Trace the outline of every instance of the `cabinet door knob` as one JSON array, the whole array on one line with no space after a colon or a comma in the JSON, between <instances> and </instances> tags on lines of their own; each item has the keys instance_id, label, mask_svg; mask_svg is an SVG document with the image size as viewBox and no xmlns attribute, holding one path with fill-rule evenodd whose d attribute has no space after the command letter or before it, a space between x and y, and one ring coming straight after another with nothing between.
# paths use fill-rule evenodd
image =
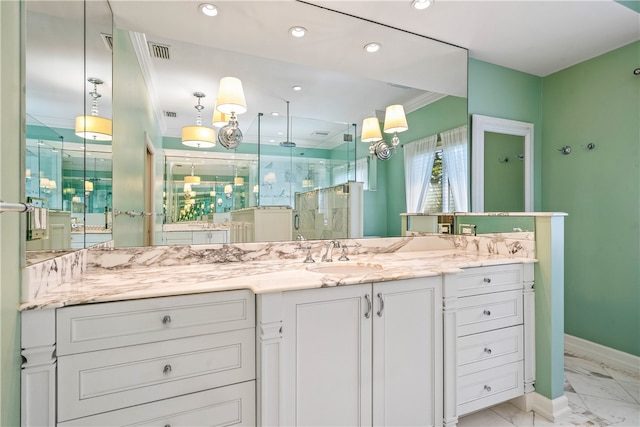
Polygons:
<instances>
[{"instance_id":1,"label":"cabinet door knob","mask_svg":"<svg viewBox=\"0 0 640 427\"><path fill-rule=\"evenodd\" d=\"M165 315L162 320L162 322L165 326L166 325L170 324L172 319L171 318L169 315Z\"/></svg>"},{"instance_id":2,"label":"cabinet door knob","mask_svg":"<svg viewBox=\"0 0 640 427\"><path fill-rule=\"evenodd\" d=\"M371 298L369 294L365 294L365 299L367 303L367 310L365 313L365 318L370 318L372 306L372 303Z\"/></svg>"},{"instance_id":3,"label":"cabinet door knob","mask_svg":"<svg viewBox=\"0 0 640 427\"><path fill-rule=\"evenodd\" d=\"M172 370L172 368L170 364L168 364L164 366L163 370L163 374L169 374Z\"/></svg>"},{"instance_id":4,"label":"cabinet door knob","mask_svg":"<svg viewBox=\"0 0 640 427\"><path fill-rule=\"evenodd\" d=\"M380 303L380 308L377 314L380 317L382 317L384 309L384 302L383 295L382 293L378 293L377 295L379 299Z\"/></svg>"},{"instance_id":5,"label":"cabinet door knob","mask_svg":"<svg viewBox=\"0 0 640 427\"><path fill-rule=\"evenodd\" d=\"M486 392L491 392L491 387L487 385L484 385L484 390L488 391Z\"/></svg>"},{"instance_id":6,"label":"cabinet door knob","mask_svg":"<svg viewBox=\"0 0 640 427\"><path fill-rule=\"evenodd\" d=\"M486 276L483 280L483 282L488 284L491 283L491 278L487 277Z\"/></svg>"},{"instance_id":7,"label":"cabinet door knob","mask_svg":"<svg viewBox=\"0 0 640 427\"><path fill-rule=\"evenodd\" d=\"M484 315L489 316L491 315L491 311L489 310L484 310L483 313Z\"/></svg>"},{"instance_id":8,"label":"cabinet door knob","mask_svg":"<svg viewBox=\"0 0 640 427\"><path fill-rule=\"evenodd\" d=\"M492 352L493 351L489 348L484 348L484 352L488 354L491 354Z\"/></svg>"}]
</instances>

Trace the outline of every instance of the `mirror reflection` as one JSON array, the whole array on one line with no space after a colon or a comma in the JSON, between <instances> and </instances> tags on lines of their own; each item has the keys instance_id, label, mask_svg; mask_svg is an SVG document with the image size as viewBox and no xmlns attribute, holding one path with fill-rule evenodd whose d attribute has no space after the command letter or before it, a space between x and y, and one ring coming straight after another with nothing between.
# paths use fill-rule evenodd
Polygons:
<instances>
[{"instance_id":1,"label":"mirror reflection","mask_svg":"<svg viewBox=\"0 0 640 427\"><path fill-rule=\"evenodd\" d=\"M197 3L186 1L157 2L151 19L145 2L85 2L71 2L80 8L71 14L66 1L31 2L27 15L27 112L61 137L70 155L70 143L82 144L73 177L56 197L56 208L68 212L86 247L97 239L88 237L89 226L102 226L116 246L186 242L167 232L179 232L181 227L197 227L217 232L206 237L202 243L258 240L256 232L240 231L238 224L252 221L232 216L277 209L286 212L292 227L272 239L328 238L339 231L367 236L400 236L401 213L408 211L404 173L405 144L466 124L466 50L298 2L224 2L225 19L214 24L198 12ZM221 132L211 123L222 77L236 76L243 84L247 111L236 116L244 140L231 151L218 144L211 148L182 145L181 128L196 124L195 102L202 103L201 124ZM389 161L370 156L369 143L361 141L363 119L376 116L383 131L386 106L403 105L409 129L397 134L400 143ZM113 119L113 141L86 140L75 136L73 121L77 115L91 116L94 87L90 77L100 78L99 116ZM351 182L359 182L362 195L344 210L343 217L320 202L313 210L296 204L296 200ZM107 149L102 161L90 156L94 144L111 147L113 173L107 177ZM304 22L312 37L293 40L286 29ZM384 48L373 57L362 46L375 38ZM65 73L43 73L44 65L74 69ZM229 38L238 19L248 31ZM315 218L317 229L299 224L306 218ZM201 177L199 186L188 182L190 175ZM393 134L382 133L385 141L391 145ZM86 42L88 49L70 51ZM192 237L190 243L200 243L202 236ZM63 32L64 42L52 36ZM111 29L111 7L116 27ZM193 93L204 93L196 102ZM47 10L34 7L46 3Z\"/></svg>"}]
</instances>

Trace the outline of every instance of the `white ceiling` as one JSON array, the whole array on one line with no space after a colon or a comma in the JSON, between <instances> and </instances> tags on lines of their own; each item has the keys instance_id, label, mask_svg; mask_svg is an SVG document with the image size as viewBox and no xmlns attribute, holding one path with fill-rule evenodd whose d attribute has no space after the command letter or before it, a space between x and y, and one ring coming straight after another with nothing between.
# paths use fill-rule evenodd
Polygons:
<instances>
[{"instance_id":1,"label":"white ceiling","mask_svg":"<svg viewBox=\"0 0 640 427\"><path fill-rule=\"evenodd\" d=\"M161 1L109 0L117 27L137 32L140 39L170 45L172 60L143 58L164 135L179 137L181 127L195 123L195 91L205 92L203 124L207 125L211 115L219 78L225 75L242 75L249 111L238 118L247 137L254 133L257 114L264 113L262 132L277 141L287 139L274 133L286 130L286 100L290 101L294 135L298 143L329 148L342 139L346 123L356 123L359 129L361 119L376 113L391 103L403 103L409 111L447 94L466 96L466 51L430 41L428 37L467 49L471 57L536 75L544 76L634 41L640 39L640 14L610 0L578 1L471 1L437 0L429 9L418 11L410 8L410 0L376 1L341 0L311 1L316 5L384 24L380 25L291 0L215 0L221 11L219 17L207 18L196 9L201 0ZM77 115L77 100L85 97L84 89L75 83L85 78L72 73L63 52L70 51L75 39L69 29L74 18L69 2L51 0L40 2L29 0L28 7L47 4L46 15L37 19L38 36L29 37L31 27L27 26L27 112L49 126L72 125L73 116ZM101 112L111 110L111 79L107 74L100 104ZM97 60L87 62L87 76L101 77L109 71ZM289 38L285 29L295 25L305 26L311 33L303 39ZM384 46L379 55L365 55L361 46L370 41L378 41ZM330 136L321 141L308 136L315 130L329 130ZM103 40L88 40L87 50L104 50ZM161 111L176 111L178 118L162 118ZM290 91L293 84L303 85L303 92ZM268 114L277 110L282 116L274 119ZM314 118L307 129L303 118ZM273 129L265 125L270 121L275 121Z\"/></svg>"},{"instance_id":2,"label":"white ceiling","mask_svg":"<svg viewBox=\"0 0 640 427\"><path fill-rule=\"evenodd\" d=\"M436 0L430 8L420 11L412 10L409 0L369 1L311 0L312 3L433 38L468 49L470 57L539 76L545 76L640 39L640 14L612 0L498 0L494 1L476 0Z\"/></svg>"}]
</instances>

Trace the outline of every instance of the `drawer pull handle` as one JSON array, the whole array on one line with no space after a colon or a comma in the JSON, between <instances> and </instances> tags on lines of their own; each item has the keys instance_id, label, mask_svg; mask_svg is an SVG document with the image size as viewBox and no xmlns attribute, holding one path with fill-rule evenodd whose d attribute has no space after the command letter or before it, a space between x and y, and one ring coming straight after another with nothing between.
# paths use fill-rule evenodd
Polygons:
<instances>
[{"instance_id":1,"label":"drawer pull handle","mask_svg":"<svg viewBox=\"0 0 640 427\"><path fill-rule=\"evenodd\" d=\"M491 387L487 385L484 385L484 390L488 391L486 392L491 392Z\"/></svg>"},{"instance_id":2,"label":"drawer pull handle","mask_svg":"<svg viewBox=\"0 0 640 427\"><path fill-rule=\"evenodd\" d=\"M488 354L491 354L492 352L493 351L489 348L484 348L484 352Z\"/></svg>"},{"instance_id":3,"label":"drawer pull handle","mask_svg":"<svg viewBox=\"0 0 640 427\"><path fill-rule=\"evenodd\" d=\"M166 325L170 324L172 320L170 316L169 315L165 315L162 320L162 322L165 326Z\"/></svg>"},{"instance_id":4,"label":"drawer pull handle","mask_svg":"<svg viewBox=\"0 0 640 427\"><path fill-rule=\"evenodd\" d=\"M484 315L489 316L491 315L491 311L489 310L484 310L483 313Z\"/></svg>"},{"instance_id":5,"label":"drawer pull handle","mask_svg":"<svg viewBox=\"0 0 640 427\"><path fill-rule=\"evenodd\" d=\"M372 304L372 302L369 294L365 294L365 299L367 303L367 310L365 314L365 318L370 318L371 314Z\"/></svg>"},{"instance_id":6,"label":"drawer pull handle","mask_svg":"<svg viewBox=\"0 0 640 427\"><path fill-rule=\"evenodd\" d=\"M483 280L484 283L490 284L491 282L491 278L487 277L486 276Z\"/></svg>"},{"instance_id":7,"label":"drawer pull handle","mask_svg":"<svg viewBox=\"0 0 640 427\"><path fill-rule=\"evenodd\" d=\"M168 364L164 366L163 370L163 374L167 375L168 374L172 371L172 368L170 364Z\"/></svg>"}]
</instances>

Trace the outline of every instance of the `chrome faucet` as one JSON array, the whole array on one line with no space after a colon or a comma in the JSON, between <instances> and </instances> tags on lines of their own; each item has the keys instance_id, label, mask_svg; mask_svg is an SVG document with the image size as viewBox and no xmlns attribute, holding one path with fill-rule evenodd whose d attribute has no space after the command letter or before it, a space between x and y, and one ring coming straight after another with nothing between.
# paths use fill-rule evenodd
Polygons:
<instances>
[{"instance_id":1,"label":"chrome faucet","mask_svg":"<svg viewBox=\"0 0 640 427\"><path fill-rule=\"evenodd\" d=\"M332 249L335 248L340 248L340 242L336 240L332 240L327 243L327 244L325 253L322 256L321 261L324 262L332 262Z\"/></svg>"}]
</instances>

